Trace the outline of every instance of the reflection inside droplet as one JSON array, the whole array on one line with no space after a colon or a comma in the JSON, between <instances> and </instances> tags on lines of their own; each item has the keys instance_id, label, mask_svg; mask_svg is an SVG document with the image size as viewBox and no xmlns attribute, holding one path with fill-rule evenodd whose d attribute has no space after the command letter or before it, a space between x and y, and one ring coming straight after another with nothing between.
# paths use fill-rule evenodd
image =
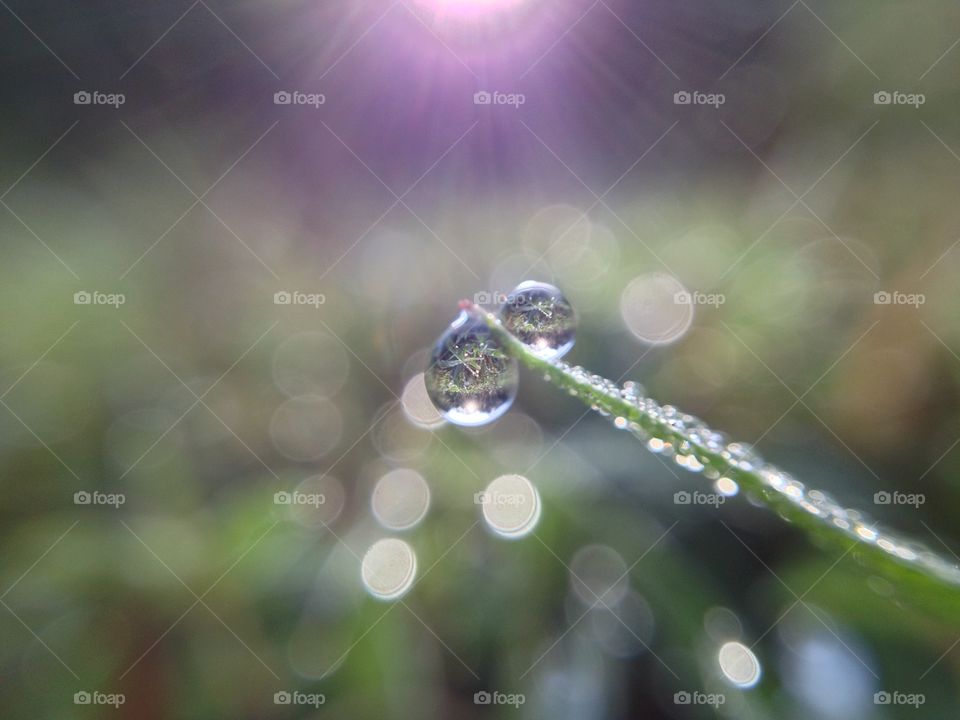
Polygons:
<instances>
[{"instance_id":1,"label":"reflection inside droplet","mask_svg":"<svg viewBox=\"0 0 960 720\"><path fill-rule=\"evenodd\" d=\"M490 423L508 410L516 395L518 380L518 367L516 359L509 357L493 336L483 320L462 311L459 316L439 340L432 356L430 366L425 375L427 391L432 402L448 421L462 426L475 426Z\"/></svg>"},{"instance_id":2,"label":"reflection inside droplet","mask_svg":"<svg viewBox=\"0 0 960 720\"><path fill-rule=\"evenodd\" d=\"M426 481L420 474L412 470L400 468L385 474L378 482L373 491L371 498L371 506L373 514L384 527L395 530L405 530L417 525L427 512L430 502L430 491Z\"/></svg>"},{"instance_id":3,"label":"reflection inside droplet","mask_svg":"<svg viewBox=\"0 0 960 720\"><path fill-rule=\"evenodd\" d=\"M753 687L759 680L761 673L761 666L755 654L745 645L739 642L733 641L725 643L719 650L718 661L723 675L732 683L738 687L745 688Z\"/></svg>"},{"instance_id":4,"label":"reflection inside droplet","mask_svg":"<svg viewBox=\"0 0 960 720\"><path fill-rule=\"evenodd\" d=\"M546 359L554 359L562 357L573 347L575 340L576 318L572 307L559 289L552 285L535 281L526 281L517 286L508 296L498 312L504 327L538 355Z\"/></svg>"},{"instance_id":5,"label":"reflection inside droplet","mask_svg":"<svg viewBox=\"0 0 960 720\"><path fill-rule=\"evenodd\" d=\"M541 510L539 494L531 482L521 475L504 475L493 480L482 493L477 494L476 499L481 505L484 519L489 528L499 536L511 539L523 537L532 531L539 520Z\"/></svg>"},{"instance_id":6,"label":"reflection inside droplet","mask_svg":"<svg viewBox=\"0 0 960 720\"><path fill-rule=\"evenodd\" d=\"M412 548L404 541L392 537L375 542L364 555L361 565L361 575L364 586L370 595L381 600L392 600L403 596L412 586L416 573L416 557Z\"/></svg>"}]
</instances>

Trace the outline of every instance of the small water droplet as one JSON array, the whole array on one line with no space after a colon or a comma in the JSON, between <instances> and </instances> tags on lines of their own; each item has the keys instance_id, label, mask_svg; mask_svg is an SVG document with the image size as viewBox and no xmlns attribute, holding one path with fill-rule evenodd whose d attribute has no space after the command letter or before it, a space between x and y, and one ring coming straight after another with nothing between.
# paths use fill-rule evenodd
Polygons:
<instances>
[{"instance_id":1,"label":"small water droplet","mask_svg":"<svg viewBox=\"0 0 960 720\"><path fill-rule=\"evenodd\" d=\"M520 284L509 294L506 301L500 308L499 315L505 328L538 355L544 359L553 360L562 357L573 347L575 340L576 318L572 306L557 287L532 280Z\"/></svg>"},{"instance_id":2,"label":"small water droplet","mask_svg":"<svg viewBox=\"0 0 960 720\"><path fill-rule=\"evenodd\" d=\"M463 311L438 341L431 358L431 364L425 375L427 391L431 401L449 422L464 426L477 426L491 422L505 413L516 397L518 382L518 367L516 359L509 357L482 320Z\"/></svg>"},{"instance_id":3,"label":"small water droplet","mask_svg":"<svg viewBox=\"0 0 960 720\"><path fill-rule=\"evenodd\" d=\"M628 381L623 384L621 392L622 397L630 401L635 402L643 398L645 391L642 385L634 381Z\"/></svg>"},{"instance_id":4,"label":"small water droplet","mask_svg":"<svg viewBox=\"0 0 960 720\"><path fill-rule=\"evenodd\" d=\"M686 454L682 452L674 457L674 462L679 466L691 472L699 472L703 470L704 466L693 454Z\"/></svg>"},{"instance_id":5,"label":"small water droplet","mask_svg":"<svg viewBox=\"0 0 960 720\"><path fill-rule=\"evenodd\" d=\"M714 486L717 492L726 497L731 497L736 495L739 491L739 485L731 478L724 476L719 478L715 481Z\"/></svg>"}]
</instances>

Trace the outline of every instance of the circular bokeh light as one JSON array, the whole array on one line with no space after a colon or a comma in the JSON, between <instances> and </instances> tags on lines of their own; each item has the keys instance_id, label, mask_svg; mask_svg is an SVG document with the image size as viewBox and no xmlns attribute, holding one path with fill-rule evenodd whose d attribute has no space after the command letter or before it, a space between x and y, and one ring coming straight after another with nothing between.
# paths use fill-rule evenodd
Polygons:
<instances>
[{"instance_id":1,"label":"circular bokeh light","mask_svg":"<svg viewBox=\"0 0 960 720\"><path fill-rule=\"evenodd\" d=\"M632 280L622 294L620 306L622 318L632 334L644 342L655 345L664 345L674 342L684 336L691 326L694 315L694 308L690 294L677 279L664 273L648 273Z\"/></svg>"},{"instance_id":2,"label":"circular bokeh light","mask_svg":"<svg viewBox=\"0 0 960 720\"><path fill-rule=\"evenodd\" d=\"M400 468L385 474L378 482L373 491L371 498L371 506L373 514L384 527L393 530L403 530L411 528L419 523L426 514L430 504L430 491L427 482L420 474L413 470Z\"/></svg>"},{"instance_id":3,"label":"circular bokeh light","mask_svg":"<svg viewBox=\"0 0 960 720\"><path fill-rule=\"evenodd\" d=\"M530 533L538 523L541 511L539 493L528 479L520 475L511 474L498 477L489 484L484 492L478 494L477 499L481 506L484 519L489 528L498 536L510 539L520 538Z\"/></svg>"},{"instance_id":4,"label":"circular bokeh light","mask_svg":"<svg viewBox=\"0 0 960 720\"><path fill-rule=\"evenodd\" d=\"M361 575L364 586L370 595L381 600L393 600L402 597L411 587L415 578L417 565L414 551L406 542L393 538L379 540L373 544L364 556L361 565Z\"/></svg>"},{"instance_id":5,"label":"circular bokeh light","mask_svg":"<svg viewBox=\"0 0 960 720\"><path fill-rule=\"evenodd\" d=\"M738 687L745 688L753 687L759 680L761 673L761 666L755 654L743 643L733 641L725 643L719 650L718 661L725 678Z\"/></svg>"}]
</instances>

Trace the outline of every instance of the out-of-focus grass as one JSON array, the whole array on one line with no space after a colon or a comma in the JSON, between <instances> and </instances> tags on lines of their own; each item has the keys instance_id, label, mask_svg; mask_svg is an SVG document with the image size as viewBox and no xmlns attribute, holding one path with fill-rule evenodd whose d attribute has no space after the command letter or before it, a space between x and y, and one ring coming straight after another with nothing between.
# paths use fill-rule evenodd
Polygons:
<instances>
[{"instance_id":1,"label":"out-of-focus grass","mask_svg":"<svg viewBox=\"0 0 960 720\"><path fill-rule=\"evenodd\" d=\"M0 519L2 705L5 717L87 717L98 710L72 705L78 689L125 692L128 717L311 716L272 704L278 689L325 693L324 715L362 718L488 714L471 701L477 689L526 693L522 709L498 708L503 717L711 717L712 710L673 705L675 690L716 688L715 642L703 625L709 608L730 607L765 668L760 687L742 693L723 686L733 716L810 717L810 692L842 709L843 690L810 675L804 640L819 641L833 665L864 684L850 717L915 717L912 707L874 707L874 690L925 693L924 718L953 717L957 680L953 625L911 610L891 587L811 552L802 534L733 500L718 511L675 506L672 493L689 485L592 416L565 435L584 408L524 377L515 409L491 429L425 431L384 416L463 296L480 289L505 292L524 275L561 284L583 320L572 360L614 379L627 371L650 391L746 441L760 438L763 455L856 506L880 488L926 494L922 507L875 507L876 515L935 544L955 526L960 335L957 331L955 160L932 132L956 149L952 55L922 80L930 100L920 111L872 106L875 79L800 6L740 74L731 72L722 114L692 116L670 104L674 81L655 76L632 110L600 102L572 82L551 106L551 74L531 85L525 120L577 171L604 189L675 120L680 123L619 187L579 230L552 244L594 200L519 123L506 138L485 121L407 200L431 231L400 207L351 247L394 199L313 117L287 116L206 200L253 253L199 205L132 267L194 199L112 115L89 115L6 197L0 215L0 376ZM183 102L185 75L176 68L139 79L169 100L128 104L122 118L199 194L273 122L273 106L244 114L210 96ZM339 357L350 363L346 380L328 394L339 414L339 438L321 458L292 460L270 422L286 397L275 382L275 359L283 341L301 332L324 332L341 348L316 359L320 375ZM358 558L381 535L367 507L379 474L396 465L416 467L430 482L434 502L423 524L409 534L423 578L401 604L383 605L363 595ZM584 545L605 544L631 565L670 527L670 533L629 572L630 587L649 603L655 622L645 648L621 660L603 649L591 616L571 594L568 564ZM698 309L693 326L677 344L651 350L626 333L618 306L628 282L666 264L686 286L725 294L723 307ZM472 119L425 152L415 143L429 134L404 105L376 111L398 123L387 133L331 111L324 120L400 191L434 161ZM472 496L505 471L526 473L542 493L544 513L535 535L511 544L486 534ZM74 121L44 108L38 80L4 111L5 189ZM273 494L326 471L341 484L346 501L330 528L300 525L273 503ZM873 66L880 67L900 24L858 2L827 22ZM903 57L937 55L954 40L933 16L902 36ZM156 57L160 69L184 47L202 50L235 41L210 17ZM773 225L795 198L717 121L720 116L798 195L841 159L805 199L825 224L800 206ZM76 507L72 495L82 489L125 493L121 509ZM78 289L125 293L120 309L73 305ZM321 308L276 306L276 290L324 292ZM921 308L874 305L874 291L924 292ZM62 33L41 33L71 61L85 53ZM764 30L744 20L730 63ZM398 138L396 152L423 160L391 166L383 137ZM341 82L361 102L355 66L345 60ZM120 74L175 18L143 37Z\"/></svg>"}]
</instances>

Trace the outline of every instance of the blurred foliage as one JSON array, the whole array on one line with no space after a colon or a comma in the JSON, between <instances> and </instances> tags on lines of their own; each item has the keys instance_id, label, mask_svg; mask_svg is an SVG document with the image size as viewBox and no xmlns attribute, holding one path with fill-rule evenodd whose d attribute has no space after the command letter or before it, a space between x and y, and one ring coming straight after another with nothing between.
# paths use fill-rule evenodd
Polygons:
<instances>
[{"instance_id":1,"label":"blurred foliage","mask_svg":"<svg viewBox=\"0 0 960 720\"><path fill-rule=\"evenodd\" d=\"M543 279L562 287L581 318L571 360L612 378L637 377L651 393L760 448L766 458L854 506L868 506L877 490L925 494L925 504L875 507L877 517L948 551L956 524L960 370L956 179L960 173L955 48L960 17L952 4L937 2L921 15L899 3L629 3L528 5L522 22L478 39L458 28L428 27L406 8L379 4L212 2L183 7L10 2L2 29L0 268L0 464L2 468L1 707L4 718L414 717L714 717L712 708L673 703L675 691L723 692L725 717L954 718L960 672L956 623L907 603L891 585L738 497L718 508L674 505L676 490L700 488L697 477L677 477L632 441L524 372L515 408L490 428L424 430L407 422L397 402L464 295L507 291L522 278ZM403 534L418 554L418 582L402 602L380 603L363 593L358 565L369 544L388 534L371 517L368 498L377 478L393 467L414 467L429 481L433 503L422 525ZM651 272L668 272L690 289L724 294L721 307L697 307L690 330L669 346L649 347L626 331L620 296L631 280ZM508 471L527 475L540 491L544 512L534 534L511 543L487 533L472 495ZM570 569L580 550L600 544L630 568L619 619L578 599ZM718 643L733 636L753 647L764 669L759 686L742 692L724 683L716 663ZM274 495L324 473L332 517L275 504ZM522 108L476 108L471 94L484 86L526 93ZM323 108L273 106L273 93L297 87L327 95ZM74 106L73 92L98 88L127 94L123 108ZM673 93L694 87L726 93L719 108L673 105ZM873 105L873 93L898 88L927 94L922 107ZM124 692L119 710L73 704L76 691ZM873 704L874 692L924 693L923 708ZM274 692L324 693L323 707L274 705ZM525 694L522 707L474 705L481 690ZM78 491L124 494L121 507L75 505ZM123 293L121 306L73 304L74 292ZM275 292L323 293L322 305L276 305ZM921 306L875 304L877 291L924 294Z\"/></svg>"}]
</instances>

